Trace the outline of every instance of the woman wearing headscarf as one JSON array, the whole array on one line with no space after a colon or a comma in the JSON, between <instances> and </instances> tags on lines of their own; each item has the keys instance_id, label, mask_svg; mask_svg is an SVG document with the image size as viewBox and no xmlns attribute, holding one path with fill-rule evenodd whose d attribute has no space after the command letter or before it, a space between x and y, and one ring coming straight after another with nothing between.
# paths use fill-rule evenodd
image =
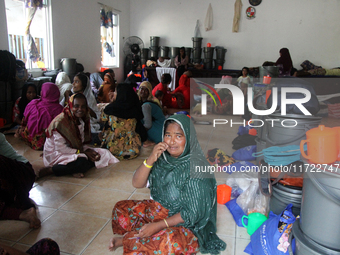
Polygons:
<instances>
[{"instance_id":1,"label":"woman wearing headscarf","mask_svg":"<svg viewBox=\"0 0 340 255\"><path fill-rule=\"evenodd\" d=\"M98 96L97 98L99 103L110 103L109 92L114 92L115 90L115 74L113 73L106 73L104 76L104 80L102 84L100 86L98 92Z\"/></svg>"},{"instance_id":2,"label":"woman wearing headscarf","mask_svg":"<svg viewBox=\"0 0 340 255\"><path fill-rule=\"evenodd\" d=\"M143 117L142 109L137 95L134 91L132 85L123 83L122 83L117 86L115 94L116 96L115 101L106 106L102 115L101 120L105 122L104 130L102 133L102 143L101 147L109 149L111 153L119 159L131 159L136 157L140 154L141 142L146 140L147 134L145 129L141 121Z\"/></svg>"},{"instance_id":3,"label":"woman wearing headscarf","mask_svg":"<svg viewBox=\"0 0 340 255\"><path fill-rule=\"evenodd\" d=\"M71 89L72 88L72 84L69 77L66 72L59 72L56 78L55 83L58 87L60 92L60 96L59 101L60 103L64 97L64 95L66 91Z\"/></svg>"},{"instance_id":4,"label":"woman wearing headscarf","mask_svg":"<svg viewBox=\"0 0 340 255\"><path fill-rule=\"evenodd\" d=\"M60 93L58 87L54 83L49 82L42 84L41 94L41 98L32 100L26 107L24 114L24 119L21 128L23 130L20 135L25 142L33 149L38 150L42 150L43 148L46 136L45 134L45 130L56 116L62 112L63 108L59 103L59 97Z\"/></svg>"},{"instance_id":5,"label":"woman wearing headscarf","mask_svg":"<svg viewBox=\"0 0 340 255\"><path fill-rule=\"evenodd\" d=\"M187 56L185 52L185 48L183 47L181 47L180 50L180 54L176 56L175 61L175 65L177 69L177 74L179 78L180 78L185 71L186 71L188 62L189 62L189 56Z\"/></svg>"},{"instance_id":6,"label":"woman wearing headscarf","mask_svg":"<svg viewBox=\"0 0 340 255\"><path fill-rule=\"evenodd\" d=\"M293 65L291 57L288 49L287 48L283 48L279 50L280 56L274 65L279 66L280 74L284 76L285 75L290 75L291 70L293 67Z\"/></svg>"},{"instance_id":7,"label":"woman wearing headscarf","mask_svg":"<svg viewBox=\"0 0 340 255\"><path fill-rule=\"evenodd\" d=\"M140 166L134 174L132 183L135 188L143 188L149 185L152 200L137 201L133 200L126 200L118 202L113 209L112 222L113 233L124 235L123 237L115 237L111 239L109 249L112 250L123 245L124 255L132 252L148 254L155 250L160 254L194 254L198 252L216 254L225 249L226 245L216 234L216 215L217 211L216 194L217 187L214 175L197 171L196 166L203 168L209 166L197 139L195 130L188 116L180 114L169 117L164 124L163 135L163 141L155 146L151 154Z\"/></svg>"},{"instance_id":8,"label":"woman wearing headscarf","mask_svg":"<svg viewBox=\"0 0 340 255\"><path fill-rule=\"evenodd\" d=\"M26 107L28 103L35 99L40 98L37 94L37 89L35 84L33 83L25 83L22 89L22 93L20 97L16 100L13 110L13 122L17 124L21 124L22 122L24 112Z\"/></svg>"},{"instance_id":9,"label":"woman wearing headscarf","mask_svg":"<svg viewBox=\"0 0 340 255\"><path fill-rule=\"evenodd\" d=\"M41 169L39 173L39 177L54 173L57 176L72 174L76 177L84 178L84 173L92 167L100 168L108 166L110 164L118 162L118 161L108 150L97 148L91 148L85 145L91 141L90 122L89 110L85 96L81 93L78 93L71 96L67 105L63 110L63 112L56 117L49 126L46 133L47 137L44 148L43 159L46 168Z\"/></svg>"},{"instance_id":10,"label":"woman wearing headscarf","mask_svg":"<svg viewBox=\"0 0 340 255\"><path fill-rule=\"evenodd\" d=\"M152 91L152 87L151 82L145 81L140 84L138 94L139 98L142 105L142 110L144 117L142 122L147 131L148 136L148 140L143 143L143 146L146 147L153 145L162 141L162 130L165 119L161 106L157 104L153 98Z\"/></svg>"},{"instance_id":11,"label":"woman wearing headscarf","mask_svg":"<svg viewBox=\"0 0 340 255\"><path fill-rule=\"evenodd\" d=\"M90 121L91 129L91 133L93 133L94 138L98 136L97 135L100 131L100 126L98 123L100 119L100 110L98 109L96 100L92 92L89 79L86 75L82 73L79 73L75 75L74 80L72 84L72 89L68 91L66 91L65 96L61 103L64 106L68 101L70 96L76 93L83 93L85 96L87 100L87 104L89 108L91 118Z\"/></svg>"}]
</instances>

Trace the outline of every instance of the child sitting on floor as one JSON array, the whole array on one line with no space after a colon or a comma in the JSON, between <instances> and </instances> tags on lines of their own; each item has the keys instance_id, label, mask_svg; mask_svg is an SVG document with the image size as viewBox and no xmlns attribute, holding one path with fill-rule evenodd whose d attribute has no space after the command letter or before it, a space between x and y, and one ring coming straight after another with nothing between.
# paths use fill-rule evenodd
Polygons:
<instances>
[{"instance_id":1,"label":"child sitting on floor","mask_svg":"<svg viewBox=\"0 0 340 255\"><path fill-rule=\"evenodd\" d=\"M163 105L162 102L164 95L164 93L162 91L158 90L157 90L155 94L154 101L155 102L162 108Z\"/></svg>"}]
</instances>

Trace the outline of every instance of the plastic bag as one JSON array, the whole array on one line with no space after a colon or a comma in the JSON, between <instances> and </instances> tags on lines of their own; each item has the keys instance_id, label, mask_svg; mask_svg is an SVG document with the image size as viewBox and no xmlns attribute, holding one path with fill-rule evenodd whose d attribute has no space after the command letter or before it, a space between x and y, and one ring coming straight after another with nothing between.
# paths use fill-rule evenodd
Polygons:
<instances>
[{"instance_id":1,"label":"plastic bag","mask_svg":"<svg viewBox=\"0 0 340 255\"><path fill-rule=\"evenodd\" d=\"M253 156L253 153L256 153L257 146L255 145L251 145L237 150L232 154L232 158L234 158L236 160L244 160L249 161L256 160L256 157Z\"/></svg>"},{"instance_id":2,"label":"plastic bag","mask_svg":"<svg viewBox=\"0 0 340 255\"><path fill-rule=\"evenodd\" d=\"M258 212L264 214L264 215L268 215L269 207L269 198L265 196L260 192L258 180L256 179L257 180L251 182L249 186L237 199L237 203L247 215L254 212Z\"/></svg>"},{"instance_id":3,"label":"plastic bag","mask_svg":"<svg viewBox=\"0 0 340 255\"><path fill-rule=\"evenodd\" d=\"M239 227L243 227L242 222L242 218L245 214L246 215L240 207L236 202L236 199L233 199L231 200L225 204L229 210L232 215L235 222Z\"/></svg>"},{"instance_id":4,"label":"plastic bag","mask_svg":"<svg viewBox=\"0 0 340 255\"><path fill-rule=\"evenodd\" d=\"M213 12L212 8L211 3L210 3L208 8L205 20L205 30L208 31L212 29L213 19Z\"/></svg>"},{"instance_id":5,"label":"plastic bag","mask_svg":"<svg viewBox=\"0 0 340 255\"><path fill-rule=\"evenodd\" d=\"M197 20L196 25L194 32L194 37L202 37L201 34L199 27L199 20Z\"/></svg>"},{"instance_id":6,"label":"plastic bag","mask_svg":"<svg viewBox=\"0 0 340 255\"><path fill-rule=\"evenodd\" d=\"M274 255L278 255L289 254L288 246L289 248L290 244L288 241L291 234L293 224L296 219L292 211L292 204L289 204L285 209L280 215L276 215L270 211L269 219L262 224L251 236L251 241L249 245L245 248L244 252L253 255L268 255L266 254Z\"/></svg>"},{"instance_id":7,"label":"plastic bag","mask_svg":"<svg viewBox=\"0 0 340 255\"><path fill-rule=\"evenodd\" d=\"M257 179L248 172L233 172L227 179L226 184L232 188L231 198L236 198L241 194L248 189L251 183L257 180ZM245 161L241 161L231 165L230 167L235 166L238 164L244 166L250 165L254 165L250 163Z\"/></svg>"}]
</instances>

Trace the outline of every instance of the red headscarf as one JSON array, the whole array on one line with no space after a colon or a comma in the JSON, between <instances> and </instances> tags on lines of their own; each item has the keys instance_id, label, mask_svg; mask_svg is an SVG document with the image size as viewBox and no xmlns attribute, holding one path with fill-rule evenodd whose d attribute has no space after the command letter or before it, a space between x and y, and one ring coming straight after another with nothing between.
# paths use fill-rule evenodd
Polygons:
<instances>
[{"instance_id":1,"label":"red headscarf","mask_svg":"<svg viewBox=\"0 0 340 255\"><path fill-rule=\"evenodd\" d=\"M72 113L74 97L78 94L73 94L70 98L68 103L63 110L61 114L58 115L51 123L48 128L46 132L46 137L51 137L54 131L59 132L66 140L69 144L70 147L81 150L83 149L83 144L80 133L77 123L77 119ZM84 131L84 143L90 143L91 139L90 120L89 109L87 106L87 111L84 117L82 118L85 124ZM87 105L86 97L84 96L86 103Z\"/></svg>"}]
</instances>

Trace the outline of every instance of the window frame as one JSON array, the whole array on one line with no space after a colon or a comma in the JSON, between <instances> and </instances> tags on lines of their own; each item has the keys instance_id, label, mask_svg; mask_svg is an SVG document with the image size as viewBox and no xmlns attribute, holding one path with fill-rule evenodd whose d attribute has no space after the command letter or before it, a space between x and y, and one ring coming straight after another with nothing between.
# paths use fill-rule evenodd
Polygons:
<instances>
[{"instance_id":1,"label":"window frame","mask_svg":"<svg viewBox=\"0 0 340 255\"><path fill-rule=\"evenodd\" d=\"M38 8L37 12L38 11L44 11L44 15L45 29L44 34L45 36L43 44L43 48L46 58L44 61L45 67L47 69L53 70L55 66L54 64L53 43L53 38L52 19L51 0L43 0L43 8L41 9ZM27 70L30 71L35 69L37 68L32 67L33 65L32 61L28 58L25 47L25 35L23 35L24 39L23 42L24 56L26 57L26 61L25 65ZM23 2L22 4L23 12L25 16L24 20L26 21L27 19L27 11L24 5L24 1L20 1L18 2ZM8 39L7 41L8 45L8 49L11 50L11 42L8 40L10 39L9 35L9 31L7 29L7 35ZM7 26L8 28L8 20L6 15L6 20ZM16 55L15 53L12 54Z\"/></svg>"},{"instance_id":2,"label":"window frame","mask_svg":"<svg viewBox=\"0 0 340 255\"><path fill-rule=\"evenodd\" d=\"M120 16L117 10L111 7L109 8L112 8L112 13L113 30L116 30L116 35L113 39L114 44L115 62L114 64L108 63L103 61L103 44L100 37L101 51L101 66L107 68L119 68L120 64L119 63L119 54L120 56L119 47L119 34L120 30L119 28L120 20ZM101 6L102 8L105 6ZM113 19L113 16L114 17L116 18Z\"/></svg>"}]
</instances>

